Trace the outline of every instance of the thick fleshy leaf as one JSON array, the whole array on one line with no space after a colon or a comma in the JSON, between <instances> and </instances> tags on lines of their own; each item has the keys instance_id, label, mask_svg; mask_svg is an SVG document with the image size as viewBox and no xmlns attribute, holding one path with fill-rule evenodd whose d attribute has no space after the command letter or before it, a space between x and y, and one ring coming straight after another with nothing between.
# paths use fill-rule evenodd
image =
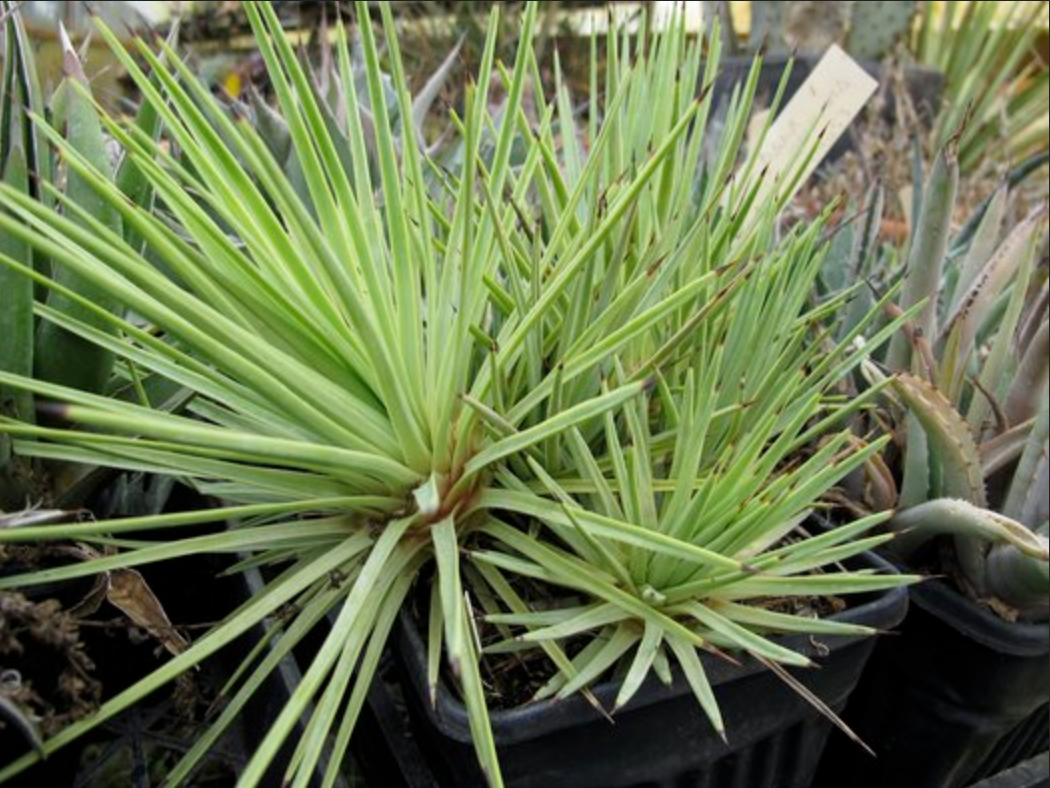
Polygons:
<instances>
[{"instance_id":1,"label":"thick fleshy leaf","mask_svg":"<svg viewBox=\"0 0 1050 788\"><path fill-rule=\"evenodd\" d=\"M941 492L944 496L963 499L982 507L986 504L985 488L978 449L968 426L946 397L924 380L908 374L901 374L893 381L895 390L921 425L942 468Z\"/></svg>"},{"instance_id":2,"label":"thick fleshy leaf","mask_svg":"<svg viewBox=\"0 0 1050 788\"><path fill-rule=\"evenodd\" d=\"M34 356L34 372L43 379L97 392L101 392L109 380L114 359L109 352L46 322L39 327ZM70 146L78 151L100 172L112 180L114 171L96 109L87 95L88 82L79 59L66 34L62 28L63 72L65 79L59 90L63 90L62 120ZM65 197L101 224L118 234L123 231L119 213L74 169L66 173ZM112 294L84 279L74 270L58 264L55 275L58 283L85 296L98 305L111 311L119 310L119 302ZM48 300L53 308L99 325L94 315L84 312L80 306L58 293L52 293Z\"/></svg>"}]
</instances>

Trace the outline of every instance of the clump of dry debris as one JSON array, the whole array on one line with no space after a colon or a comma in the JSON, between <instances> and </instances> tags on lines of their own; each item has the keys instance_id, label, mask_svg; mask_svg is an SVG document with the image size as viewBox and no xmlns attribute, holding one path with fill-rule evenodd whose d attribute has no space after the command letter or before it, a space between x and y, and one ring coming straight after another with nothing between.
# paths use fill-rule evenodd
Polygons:
<instances>
[{"instance_id":1,"label":"clump of dry debris","mask_svg":"<svg viewBox=\"0 0 1050 788\"><path fill-rule=\"evenodd\" d=\"M34 601L19 593L0 592L0 695L11 712L0 716L0 729L13 724L19 726L32 725L36 731L20 731L28 738L34 738L37 731L45 737L53 735L72 722L97 710L102 686L91 676L94 667L82 644L77 620L54 599Z\"/></svg>"}]
</instances>

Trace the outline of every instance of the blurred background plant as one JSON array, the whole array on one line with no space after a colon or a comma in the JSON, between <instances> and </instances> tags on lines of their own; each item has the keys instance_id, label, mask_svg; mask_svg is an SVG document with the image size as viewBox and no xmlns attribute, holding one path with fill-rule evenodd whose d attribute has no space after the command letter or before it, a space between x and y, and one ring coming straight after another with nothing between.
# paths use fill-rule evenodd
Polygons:
<instances>
[{"instance_id":1,"label":"blurred background plant","mask_svg":"<svg viewBox=\"0 0 1050 788\"><path fill-rule=\"evenodd\" d=\"M1015 166L1036 151L1046 149L1050 108L1050 85L1046 57L1036 49L1047 28L1050 5L1045 2L974 0L967 2L949 0L935 13L929 1L911 43L916 61L935 67L946 75L943 106L938 115L930 139L933 151L943 145L962 128L957 144L960 171L967 175L979 167L998 169Z\"/></svg>"},{"instance_id":2,"label":"blurred background plant","mask_svg":"<svg viewBox=\"0 0 1050 788\"><path fill-rule=\"evenodd\" d=\"M755 51L762 46L775 53L796 52L802 54L820 53L831 44L840 44L856 58L869 61L878 60L893 54L896 47L908 37L919 8L918 2L857 2L850 0L835 2L772 2L768 0L752 0L748 48Z\"/></svg>"}]
</instances>

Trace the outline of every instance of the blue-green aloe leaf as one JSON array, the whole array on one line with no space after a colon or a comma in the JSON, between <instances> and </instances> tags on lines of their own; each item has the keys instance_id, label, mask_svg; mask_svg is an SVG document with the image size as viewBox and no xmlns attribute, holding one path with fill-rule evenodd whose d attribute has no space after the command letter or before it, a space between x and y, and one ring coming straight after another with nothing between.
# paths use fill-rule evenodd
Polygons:
<instances>
[{"instance_id":1,"label":"blue-green aloe leaf","mask_svg":"<svg viewBox=\"0 0 1050 788\"><path fill-rule=\"evenodd\" d=\"M42 379L94 392L102 392L110 378L114 361L111 353L49 322L43 322L37 332L34 374ZM63 122L66 139L99 171L112 177L114 172L97 112L88 93L88 82L81 63L67 35L62 31L64 81L61 85ZM109 203L76 171L70 168L67 173L65 198L118 234L122 231L121 218L115 207ZM58 266L54 280L61 285L88 297L91 301L112 311L119 307L113 296L89 284L73 271ZM112 330L94 314L61 294L53 293L48 300L49 306L104 330ZM74 222L79 219L73 211Z\"/></svg>"}]
</instances>

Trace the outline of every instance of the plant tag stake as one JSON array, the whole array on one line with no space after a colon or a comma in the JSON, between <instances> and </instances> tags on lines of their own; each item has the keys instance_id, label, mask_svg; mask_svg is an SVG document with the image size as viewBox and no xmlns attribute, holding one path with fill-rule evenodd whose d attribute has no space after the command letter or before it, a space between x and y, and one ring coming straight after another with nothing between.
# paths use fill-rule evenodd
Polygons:
<instances>
[{"instance_id":1,"label":"plant tag stake","mask_svg":"<svg viewBox=\"0 0 1050 788\"><path fill-rule=\"evenodd\" d=\"M754 172L763 178L755 204L761 204L786 184L790 184L790 192L776 195L786 203L794 196L860 112L877 89L879 83L837 45L832 45L771 125L759 151ZM814 155L798 157L799 151L808 151L815 145ZM792 162L797 159L801 162L792 172Z\"/></svg>"}]
</instances>

